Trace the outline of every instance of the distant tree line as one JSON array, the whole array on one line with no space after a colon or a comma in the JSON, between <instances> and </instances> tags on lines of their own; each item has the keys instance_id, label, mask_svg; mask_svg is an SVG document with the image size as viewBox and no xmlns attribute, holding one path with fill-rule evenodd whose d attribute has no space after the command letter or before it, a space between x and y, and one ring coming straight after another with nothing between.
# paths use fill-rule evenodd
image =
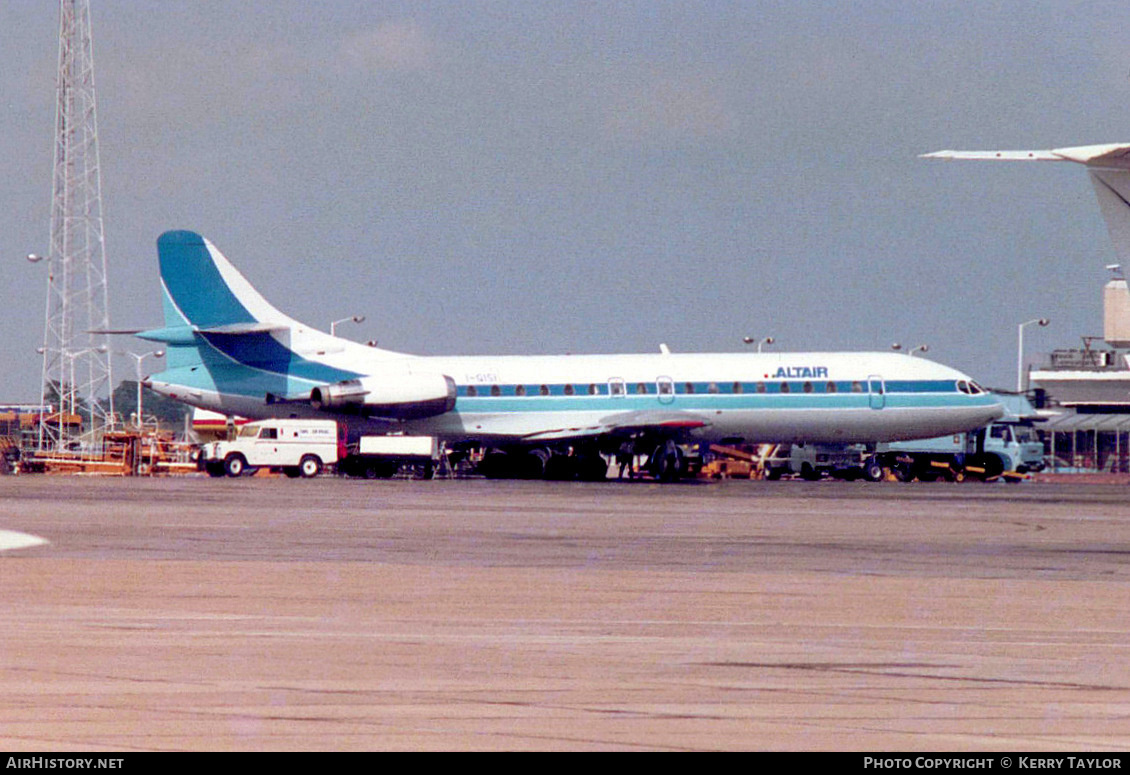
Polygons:
<instances>
[{"instance_id":1,"label":"distant tree line","mask_svg":"<svg viewBox=\"0 0 1130 775\"><path fill-rule=\"evenodd\" d=\"M142 410L145 419L155 417L162 429L176 431L183 427L186 415L191 414L191 407L155 392L142 386ZM127 424L137 412L137 380L123 380L113 392L113 402L114 410ZM60 390L58 382L51 381L47 383L45 393L46 403L57 409L63 408L61 397L66 391ZM90 427L90 411L84 398L75 395L75 412L82 416L84 427Z\"/></svg>"}]
</instances>

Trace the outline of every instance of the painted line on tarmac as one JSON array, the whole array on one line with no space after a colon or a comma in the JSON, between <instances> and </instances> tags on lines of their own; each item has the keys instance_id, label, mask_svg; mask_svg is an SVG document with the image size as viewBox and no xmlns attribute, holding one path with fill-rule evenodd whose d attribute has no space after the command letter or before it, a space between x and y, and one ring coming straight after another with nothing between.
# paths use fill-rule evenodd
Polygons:
<instances>
[{"instance_id":1,"label":"painted line on tarmac","mask_svg":"<svg viewBox=\"0 0 1130 775\"><path fill-rule=\"evenodd\" d=\"M38 536L14 531L4 530L0 530L0 552L48 544L49 541Z\"/></svg>"}]
</instances>

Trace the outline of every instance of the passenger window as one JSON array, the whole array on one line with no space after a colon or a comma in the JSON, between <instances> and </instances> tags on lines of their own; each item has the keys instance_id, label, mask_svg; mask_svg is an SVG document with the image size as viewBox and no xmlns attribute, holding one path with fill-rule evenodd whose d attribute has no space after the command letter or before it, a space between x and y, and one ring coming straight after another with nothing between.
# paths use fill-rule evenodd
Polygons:
<instances>
[{"instance_id":1,"label":"passenger window","mask_svg":"<svg viewBox=\"0 0 1130 775\"><path fill-rule=\"evenodd\" d=\"M685 385L685 393L689 395L690 394L695 394L694 383L688 382Z\"/></svg>"},{"instance_id":2,"label":"passenger window","mask_svg":"<svg viewBox=\"0 0 1130 775\"><path fill-rule=\"evenodd\" d=\"M830 393L837 393L837 387L835 382L830 381L826 383L825 392Z\"/></svg>"},{"instance_id":3,"label":"passenger window","mask_svg":"<svg viewBox=\"0 0 1130 775\"><path fill-rule=\"evenodd\" d=\"M517 385L515 389L515 395L520 397L526 395L526 389L524 385Z\"/></svg>"},{"instance_id":4,"label":"passenger window","mask_svg":"<svg viewBox=\"0 0 1130 775\"><path fill-rule=\"evenodd\" d=\"M539 388L539 392L541 396L546 396L550 395L550 390L548 385L542 384Z\"/></svg>"},{"instance_id":5,"label":"passenger window","mask_svg":"<svg viewBox=\"0 0 1130 775\"><path fill-rule=\"evenodd\" d=\"M786 394L790 392L790 386L788 382L781 382L780 385L780 393Z\"/></svg>"},{"instance_id":6,"label":"passenger window","mask_svg":"<svg viewBox=\"0 0 1130 775\"><path fill-rule=\"evenodd\" d=\"M813 393L813 384L806 381L803 385L803 391L806 393Z\"/></svg>"},{"instance_id":7,"label":"passenger window","mask_svg":"<svg viewBox=\"0 0 1130 775\"><path fill-rule=\"evenodd\" d=\"M590 395L598 395L599 389L596 384L589 384L588 391Z\"/></svg>"},{"instance_id":8,"label":"passenger window","mask_svg":"<svg viewBox=\"0 0 1130 775\"><path fill-rule=\"evenodd\" d=\"M707 392L711 394L718 394L720 391L717 383L712 382L708 385Z\"/></svg>"},{"instance_id":9,"label":"passenger window","mask_svg":"<svg viewBox=\"0 0 1130 775\"><path fill-rule=\"evenodd\" d=\"M853 381L851 387L852 393L860 393L864 392L862 382L858 381Z\"/></svg>"},{"instance_id":10,"label":"passenger window","mask_svg":"<svg viewBox=\"0 0 1130 775\"><path fill-rule=\"evenodd\" d=\"M741 382L734 382L732 388L732 394L743 394L743 386Z\"/></svg>"},{"instance_id":11,"label":"passenger window","mask_svg":"<svg viewBox=\"0 0 1130 775\"><path fill-rule=\"evenodd\" d=\"M672 395L674 392L674 385L672 382L664 380L657 383L658 390L658 394L663 395Z\"/></svg>"},{"instance_id":12,"label":"passenger window","mask_svg":"<svg viewBox=\"0 0 1130 775\"><path fill-rule=\"evenodd\" d=\"M636 393L642 395L647 393L647 387L645 383L637 383L636 389Z\"/></svg>"},{"instance_id":13,"label":"passenger window","mask_svg":"<svg viewBox=\"0 0 1130 775\"><path fill-rule=\"evenodd\" d=\"M491 396L496 397L501 396L501 388L497 385L493 385L490 390Z\"/></svg>"},{"instance_id":14,"label":"passenger window","mask_svg":"<svg viewBox=\"0 0 1130 775\"><path fill-rule=\"evenodd\" d=\"M766 384L763 382L758 382L756 386L756 393L763 394L767 392Z\"/></svg>"},{"instance_id":15,"label":"passenger window","mask_svg":"<svg viewBox=\"0 0 1130 775\"><path fill-rule=\"evenodd\" d=\"M564 394L568 396L574 395L575 391L573 384L566 384L564 387Z\"/></svg>"},{"instance_id":16,"label":"passenger window","mask_svg":"<svg viewBox=\"0 0 1130 775\"><path fill-rule=\"evenodd\" d=\"M624 383L618 379L609 382L610 390L610 395L614 397L622 397L626 396L626 387Z\"/></svg>"},{"instance_id":17,"label":"passenger window","mask_svg":"<svg viewBox=\"0 0 1130 775\"><path fill-rule=\"evenodd\" d=\"M468 385L466 393L468 397L477 397L477 388L473 385Z\"/></svg>"}]
</instances>

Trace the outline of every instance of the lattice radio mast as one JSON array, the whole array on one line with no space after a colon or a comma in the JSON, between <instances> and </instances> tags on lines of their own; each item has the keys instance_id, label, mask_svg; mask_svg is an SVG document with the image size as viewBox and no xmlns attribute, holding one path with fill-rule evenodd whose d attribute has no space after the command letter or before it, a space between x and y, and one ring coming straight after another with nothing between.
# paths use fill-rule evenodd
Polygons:
<instances>
[{"instance_id":1,"label":"lattice radio mast","mask_svg":"<svg viewBox=\"0 0 1130 775\"><path fill-rule=\"evenodd\" d=\"M57 98L49 262L43 353L43 404L53 403L57 415L40 426L39 449L71 447L81 433L67 421L67 415L84 415L83 441L97 443L113 424L111 353L106 334L92 333L109 329L107 277L104 241L90 10L89 0L60 0L60 14Z\"/></svg>"}]
</instances>

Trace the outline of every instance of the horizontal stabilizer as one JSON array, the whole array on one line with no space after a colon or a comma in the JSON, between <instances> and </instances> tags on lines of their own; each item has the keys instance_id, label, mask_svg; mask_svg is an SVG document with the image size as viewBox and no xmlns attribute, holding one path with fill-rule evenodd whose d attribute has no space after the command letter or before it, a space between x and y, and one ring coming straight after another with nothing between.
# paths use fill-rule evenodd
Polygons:
<instances>
[{"instance_id":1,"label":"horizontal stabilizer","mask_svg":"<svg viewBox=\"0 0 1130 775\"><path fill-rule=\"evenodd\" d=\"M195 334L221 334L229 336L251 335L289 330L287 325L258 322L250 322L207 327L189 326L177 326L129 332L138 338L170 344L193 345Z\"/></svg>"},{"instance_id":2,"label":"horizontal stabilizer","mask_svg":"<svg viewBox=\"0 0 1130 775\"><path fill-rule=\"evenodd\" d=\"M233 335L252 334L289 330L290 326L283 324L259 322L251 323L238 323L216 326L196 328L201 333L209 333Z\"/></svg>"},{"instance_id":3,"label":"horizontal stabilizer","mask_svg":"<svg viewBox=\"0 0 1130 775\"><path fill-rule=\"evenodd\" d=\"M1118 255L1124 265L1130 266L1130 143L1116 143L1041 150L1026 150L974 151L945 150L921 155L920 158L950 160L997 161L1068 161L1084 165L1089 173L1103 217Z\"/></svg>"},{"instance_id":4,"label":"horizontal stabilizer","mask_svg":"<svg viewBox=\"0 0 1130 775\"><path fill-rule=\"evenodd\" d=\"M1069 161L1096 167L1130 169L1130 144L1101 144L1098 145L1071 147L1046 150L991 150L987 151L953 150L945 150L920 155L920 158L948 160L997 161Z\"/></svg>"}]
</instances>

